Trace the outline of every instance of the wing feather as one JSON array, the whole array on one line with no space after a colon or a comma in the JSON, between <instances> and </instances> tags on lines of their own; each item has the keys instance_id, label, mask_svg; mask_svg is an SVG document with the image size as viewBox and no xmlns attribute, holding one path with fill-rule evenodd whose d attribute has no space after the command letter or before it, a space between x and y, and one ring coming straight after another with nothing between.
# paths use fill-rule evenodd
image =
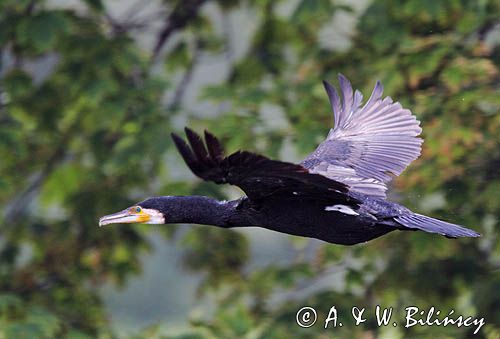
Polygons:
<instances>
[{"instance_id":1,"label":"wing feather","mask_svg":"<svg viewBox=\"0 0 500 339\"><path fill-rule=\"evenodd\" d=\"M192 172L202 179L220 184L227 183L240 187L252 201L256 202L264 198L277 197L284 199L310 198L321 199L353 206L357 206L360 202L347 194L348 190L347 185L318 174L312 173L301 165L268 159L261 155L244 151L237 151L226 157L222 146L215 136L205 130L205 141L197 134L187 127L185 131L189 144L175 134L171 134L175 144L181 155Z\"/></svg>"},{"instance_id":2,"label":"wing feather","mask_svg":"<svg viewBox=\"0 0 500 339\"><path fill-rule=\"evenodd\" d=\"M217 161L221 161L224 157L224 150L222 146L214 135L209 132L205 130L204 133L207 146L210 156Z\"/></svg>"},{"instance_id":3,"label":"wing feather","mask_svg":"<svg viewBox=\"0 0 500 339\"><path fill-rule=\"evenodd\" d=\"M382 98L383 86L378 80L366 103L361 108L362 95L358 90L354 91L348 79L340 73L339 82L342 98L341 100L334 86L327 82L323 81L334 115L334 128L330 130L326 140L319 145L317 149L301 163L313 173L318 173L347 184L351 190L381 197L385 197L386 185L394 176L400 175L409 164L420 155L422 139L417 136L422 132L418 121L410 110L403 108L399 102L395 102L389 97Z\"/></svg>"}]
</instances>

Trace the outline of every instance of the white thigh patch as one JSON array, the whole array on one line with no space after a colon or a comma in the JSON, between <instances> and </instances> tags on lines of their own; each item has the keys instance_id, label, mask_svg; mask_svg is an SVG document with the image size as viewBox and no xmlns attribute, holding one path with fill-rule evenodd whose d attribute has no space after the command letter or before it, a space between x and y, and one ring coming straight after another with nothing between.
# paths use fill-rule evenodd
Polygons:
<instances>
[{"instance_id":1,"label":"white thigh patch","mask_svg":"<svg viewBox=\"0 0 500 339\"><path fill-rule=\"evenodd\" d=\"M359 214L349 207L344 205L335 205L331 206L327 206L325 207L325 211L335 211L350 215L359 215Z\"/></svg>"}]
</instances>

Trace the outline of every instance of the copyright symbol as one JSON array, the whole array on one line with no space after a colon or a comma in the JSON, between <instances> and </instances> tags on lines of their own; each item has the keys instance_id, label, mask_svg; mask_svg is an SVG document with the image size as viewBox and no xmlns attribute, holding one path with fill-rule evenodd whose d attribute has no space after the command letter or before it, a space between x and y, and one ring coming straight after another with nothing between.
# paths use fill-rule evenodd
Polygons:
<instances>
[{"instance_id":1,"label":"copyright symbol","mask_svg":"<svg viewBox=\"0 0 500 339\"><path fill-rule=\"evenodd\" d=\"M302 308L296 313L296 321L299 326L304 328L308 328L314 325L317 319L317 315L315 309L307 306Z\"/></svg>"}]
</instances>

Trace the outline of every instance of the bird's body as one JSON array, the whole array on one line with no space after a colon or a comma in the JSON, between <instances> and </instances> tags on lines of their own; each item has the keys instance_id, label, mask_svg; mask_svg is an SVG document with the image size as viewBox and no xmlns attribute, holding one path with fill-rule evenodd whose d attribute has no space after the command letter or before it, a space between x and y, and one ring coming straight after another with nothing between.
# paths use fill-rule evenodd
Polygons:
<instances>
[{"instance_id":1,"label":"bird's body","mask_svg":"<svg viewBox=\"0 0 500 339\"><path fill-rule=\"evenodd\" d=\"M273 160L250 152L238 151L226 157L219 142L212 134L205 132L205 140L186 127L189 144L173 133L173 140L189 168L200 178L220 184L229 183L240 187L247 195L237 200L224 202L206 197L194 196L169 196L149 198L126 210L101 218L100 225L125 222L166 223L194 223L212 225L226 228L256 226L284 233L318 239L337 244L350 245L368 241L395 230L420 230L452 237L474 237L480 235L469 229L415 213L403 206L385 199L386 183L405 169L410 162L419 156L422 139L417 138L421 131L419 123L410 112L388 98L381 99L382 87L378 82L367 104L361 107L362 94L353 90L347 79L339 76L343 97L342 102L332 86L324 82L334 113L335 125L324 142L300 164L295 164Z\"/></svg>"},{"instance_id":2,"label":"bird's body","mask_svg":"<svg viewBox=\"0 0 500 339\"><path fill-rule=\"evenodd\" d=\"M347 206L338 204L333 205L325 201L310 199L293 199L287 200L271 199L260 206L256 208L249 199L245 198L237 203L242 212L247 218L248 225L260 226L283 233L319 239L327 242L346 245L350 245L367 241L385 234L396 229L379 223L375 218L361 208L357 212Z\"/></svg>"}]
</instances>

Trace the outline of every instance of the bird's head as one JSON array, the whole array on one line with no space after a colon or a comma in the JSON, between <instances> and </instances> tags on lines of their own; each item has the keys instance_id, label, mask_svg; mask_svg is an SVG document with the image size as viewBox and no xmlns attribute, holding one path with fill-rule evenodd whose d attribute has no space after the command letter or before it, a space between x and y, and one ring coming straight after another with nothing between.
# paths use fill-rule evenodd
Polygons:
<instances>
[{"instance_id":1,"label":"bird's head","mask_svg":"<svg viewBox=\"0 0 500 339\"><path fill-rule=\"evenodd\" d=\"M199 196L161 196L159 197L151 197L124 210L116 213L104 216L99 221L99 225L102 226L110 224L123 223L167 224L184 223L197 223L214 225L218 225L224 222L224 216L230 208L227 204L207 197Z\"/></svg>"},{"instance_id":2,"label":"bird's head","mask_svg":"<svg viewBox=\"0 0 500 339\"><path fill-rule=\"evenodd\" d=\"M165 224L165 217L163 211L162 213L158 207L159 206L155 206L155 198L150 198L134 205L126 209L116 213L104 216L99 219L99 226L102 226L110 224L125 223L134 223L157 224Z\"/></svg>"}]
</instances>

